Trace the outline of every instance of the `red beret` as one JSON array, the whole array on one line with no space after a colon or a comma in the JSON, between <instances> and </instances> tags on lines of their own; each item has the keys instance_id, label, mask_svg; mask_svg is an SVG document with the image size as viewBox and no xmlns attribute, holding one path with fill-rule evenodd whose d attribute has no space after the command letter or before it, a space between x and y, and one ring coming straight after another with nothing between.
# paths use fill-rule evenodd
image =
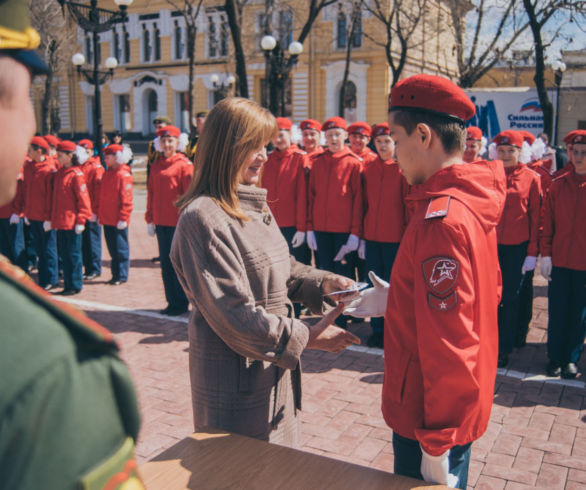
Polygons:
<instances>
[{"instance_id":1,"label":"red beret","mask_svg":"<svg viewBox=\"0 0 586 490\"><path fill-rule=\"evenodd\" d=\"M83 139L78 142L78 145L86 148L87 149L93 149L94 147L93 143L91 140L87 139Z\"/></svg>"},{"instance_id":2,"label":"red beret","mask_svg":"<svg viewBox=\"0 0 586 490\"><path fill-rule=\"evenodd\" d=\"M285 117L278 117L276 119L279 131L280 130L291 130L292 128L292 123L290 119Z\"/></svg>"},{"instance_id":3,"label":"red beret","mask_svg":"<svg viewBox=\"0 0 586 490\"><path fill-rule=\"evenodd\" d=\"M50 146L57 147L60 141L60 139L54 136L49 134L50 135L45 135L44 138Z\"/></svg>"},{"instance_id":4,"label":"red beret","mask_svg":"<svg viewBox=\"0 0 586 490\"><path fill-rule=\"evenodd\" d=\"M382 135L389 135L390 131L388 123L384 122L385 123L376 124L372 129L372 133L373 137L381 136Z\"/></svg>"},{"instance_id":5,"label":"red beret","mask_svg":"<svg viewBox=\"0 0 586 490\"><path fill-rule=\"evenodd\" d=\"M30 144L32 144L47 150L49 149L49 145L46 140L42 137L38 136L34 136L31 140Z\"/></svg>"},{"instance_id":6,"label":"red beret","mask_svg":"<svg viewBox=\"0 0 586 490\"><path fill-rule=\"evenodd\" d=\"M450 117L460 122L465 122L475 114L475 106L464 91L458 86L449 80L443 77L425 74L420 74L409 77L398 82L392 90L389 111L394 110L426 111Z\"/></svg>"},{"instance_id":7,"label":"red beret","mask_svg":"<svg viewBox=\"0 0 586 490\"><path fill-rule=\"evenodd\" d=\"M72 152L76 150L76 146L77 146L74 142L66 140L62 140L64 141L59 142L57 146L57 151L66 152Z\"/></svg>"},{"instance_id":8,"label":"red beret","mask_svg":"<svg viewBox=\"0 0 586 490\"><path fill-rule=\"evenodd\" d=\"M467 134L467 139L476 140L482 140L482 135L483 137L482 131L479 127L473 126L471 126L466 128Z\"/></svg>"},{"instance_id":9,"label":"red beret","mask_svg":"<svg viewBox=\"0 0 586 490\"><path fill-rule=\"evenodd\" d=\"M518 132L523 136L524 141L531 145L535 142L536 138L533 134L527 131L523 130L519 130Z\"/></svg>"},{"instance_id":10,"label":"red beret","mask_svg":"<svg viewBox=\"0 0 586 490\"><path fill-rule=\"evenodd\" d=\"M586 144L586 130L575 130L570 133L564 138L564 142L568 143L569 144ZM570 139L568 140L570 141L566 141L566 138ZM570 138L567 137L570 136Z\"/></svg>"},{"instance_id":11,"label":"red beret","mask_svg":"<svg viewBox=\"0 0 586 490\"><path fill-rule=\"evenodd\" d=\"M122 145L116 144L111 144L104 148L103 153L106 155L114 155L118 152L122 152L124 150L123 149Z\"/></svg>"},{"instance_id":12,"label":"red beret","mask_svg":"<svg viewBox=\"0 0 586 490\"><path fill-rule=\"evenodd\" d=\"M347 130L349 134L360 134L365 135L369 137L371 136L372 130L370 126L367 123L360 121L352 123Z\"/></svg>"},{"instance_id":13,"label":"red beret","mask_svg":"<svg viewBox=\"0 0 586 490\"><path fill-rule=\"evenodd\" d=\"M171 136L175 137L179 137L181 133L180 129L174 126L168 125L167 125L157 131L156 134L158 137Z\"/></svg>"},{"instance_id":14,"label":"red beret","mask_svg":"<svg viewBox=\"0 0 586 490\"><path fill-rule=\"evenodd\" d=\"M512 130L503 131L494 137L493 142L499 145L508 145L515 146L521 148L524 141L523 136L520 132Z\"/></svg>"},{"instance_id":15,"label":"red beret","mask_svg":"<svg viewBox=\"0 0 586 490\"><path fill-rule=\"evenodd\" d=\"M330 129L334 129L338 128L346 130L347 124L346 126L346 122L343 118L335 116L330 118L324 122L321 128L321 130L325 132L326 131Z\"/></svg>"},{"instance_id":16,"label":"red beret","mask_svg":"<svg viewBox=\"0 0 586 490\"><path fill-rule=\"evenodd\" d=\"M319 121L312 119L306 119L300 123L300 130L305 130L310 129L315 130L319 132L321 129L321 125Z\"/></svg>"}]
</instances>

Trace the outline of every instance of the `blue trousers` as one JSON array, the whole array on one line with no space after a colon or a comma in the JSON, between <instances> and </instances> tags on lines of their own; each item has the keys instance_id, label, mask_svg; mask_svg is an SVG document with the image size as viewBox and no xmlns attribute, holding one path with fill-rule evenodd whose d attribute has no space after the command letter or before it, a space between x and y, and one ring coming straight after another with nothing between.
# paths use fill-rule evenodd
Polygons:
<instances>
[{"instance_id":1,"label":"blue trousers","mask_svg":"<svg viewBox=\"0 0 586 490\"><path fill-rule=\"evenodd\" d=\"M519 347L525 344L527 335L533 312L533 285L534 271L528 271L522 276L522 280L519 292L519 310L517 334L515 341L515 345Z\"/></svg>"},{"instance_id":2,"label":"blue trousers","mask_svg":"<svg viewBox=\"0 0 586 490\"><path fill-rule=\"evenodd\" d=\"M498 254L502 275L502 298L498 310L499 344L499 355L507 355L511 353L514 347L519 325L519 310L520 306L519 293L523 276L521 272L522 266L526 255L528 242L516 245L498 245Z\"/></svg>"},{"instance_id":3,"label":"blue trousers","mask_svg":"<svg viewBox=\"0 0 586 490\"><path fill-rule=\"evenodd\" d=\"M393 433L394 465L394 473L412 478L423 479L420 471L422 454L419 442ZM468 473L471 450L471 443L461 446L455 446L451 448L449 458L449 472L458 478L458 488L465 490L467 486Z\"/></svg>"},{"instance_id":4,"label":"blue trousers","mask_svg":"<svg viewBox=\"0 0 586 490\"><path fill-rule=\"evenodd\" d=\"M83 285L82 276L82 252L81 248L82 240L81 234L76 234L74 230L57 230L57 237L58 247L61 252L63 260L64 290L81 290Z\"/></svg>"},{"instance_id":5,"label":"blue trousers","mask_svg":"<svg viewBox=\"0 0 586 490\"><path fill-rule=\"evenodd\" d=\"M0 219L0 253L7 257L13 264L18 266L25 270L27 266L23 228L23 222L22 218L17 224L10 224L9 218L4 219Z\"/></svg>"},{"instance_id":6,"label":"blue trousers","mask_svg":"<svg viewBox=\"0 0 586 490\"><path fill-rule=\"evenodd\" d=\"M101 226L96 222L87 221L85 225L85 229L82 234L82 254L84 271L86 275L94 274L101 275L102 257Z\"/></svg>"},{"instance_id":7,"label":"blue trousers","mask_svg":"<svg viewBox=\"0 0 586 490\"><path fill-rule=\"evenodd\" d=\"M378 276L386 281L390 281L391 272L400 243L390 243L371 241L365 241L365 261L367 274L371 270ZM370 322L373 333L383 333L384 327L384 317L371 318ZM370 282L367 275L368 282Z\"/></svg>"},{"instance_id":8,"label":"blue trousers","mask_svg":"<svg viewBox=\"0 0 586 490\"><path fill-rule=\"evenodd\" d=\"M130 261L128 234L128 228L119 231L115 226L104 225L104 233L107 246L111 259L111 267L112 279L118 281L125 282L128 280Z\"/></svg>"},{"instance_id":9,"label":"blue trousers","mask_svg":"<svg viewBox=\"0 0 586 490\"><path fill-rule=\"evenodd\" d=\"M550 362L558 366L564 366L570 362L577 363L580 358L585 338L586 320L586 271L581 271L564 268L553 267L548 290L548 336L547 349Z\"/></svg>"},{"instance_id":10,"label":"blue trousers","mask_svg":"<svg viewBox=\"0 0 586 490\"><path fill-rule=\"evenodd\" d=\"M49 285L57 285L59 281L58 276L58 263L57 250L56 231L52 230L48 232L43 231L43 221L31 221L31 230L35 249L38 254L38 280L41 287Z\"/></svg>"},{"instance_id":11,"label":"blue trousers","mask_svg":"<svg viewBox=\"0 0 586 490\"><path fill-rule=\"evenodd\" d=\"M35 249L34 244L33 233L32 235L31 225L28 225L23 222L23 232L24 238L26 259L26 263L27 269L29 268L36 267L38 263L38 255Z\"/></svg>"},{"instance_id":12,"label":"blue trousers","mask_svg":"<svg viewBox=\"0 0 586 490\"><path fill-rule=\"evenodd\" d=\"M160 258L160 262L166 299L170 307L178 309L186 309L188 306L188 301L182 288L178 280L170 259L170 254L171 246L175 230L175 227L156 225L156 233L158 244Z\"/></svg>"}]
</instances>

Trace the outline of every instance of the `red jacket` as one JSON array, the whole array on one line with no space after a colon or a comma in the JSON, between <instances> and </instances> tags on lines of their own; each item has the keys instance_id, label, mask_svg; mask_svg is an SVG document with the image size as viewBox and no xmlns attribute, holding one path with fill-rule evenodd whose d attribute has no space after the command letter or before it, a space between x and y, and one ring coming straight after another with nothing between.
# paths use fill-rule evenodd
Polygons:
<instances>
[{"instance_id":1,"label":"red jacket","mask_svg":"<svg viewBox=\"0 0 586 490\"><path fill-rule=\"evenodd\" d=\"M346 147L338 153L333 153L327 150L320 154L313 156L309 180L308 205L308 230L341 233L350 233L361 237L362 225L362 199L361 164L359 159Z\"/></svg>"},{"instance_id":2,"label":"red jacket","mask_svg":"<svg viewBox=\"0 0 586 490\"><path fill-rule=\"evenodd\" d=\"M52 193L53 178L56 171L54 167L52 158L47 158L44 162L36 162L28 161L24 166L24 216L30 220L41 221L49 220L51 211Z\"/></svg>"},{"instance_id":3,"label":"red jacket","mask_svg":"<svg viewBox=\"0 0 586 490\"><path fill-rule=\"evenodd\" d=\"M418 440L425 451L436 456L456 445L463 445L481 437L488 424L492 407L498 355L497 309L500 300L501 284L495 229L503 209L506 196L505 176L502 165L493 165L483 160L442 169L429 178L410 198L417 201L417 209L404 234L391 275L384 334L385 371L382 395L382 410L386 423L401 436Z\"/></svg>"},{"instance_id":4,"label":"red jacket","mask_svg":"<svg viewBox=\"0 0 586 490\"><path fill-rule=\"evenodd\" d=\"M538 174L540 178L542 195L545 195L550 186L553 179L552 176L544 165L542 160L537 160L528 164L527 166Z\"/></svg>"},{"instance_id":5,"label":"red jacket","mask_svg":"<svg viewBox=\"0 0 586 490\"><path fill-rule=\"evenodd\" d=\"M404 202L409 187L396 162L392 159L384 161L379 157L369 162L364 166L362 175L363 189L363 204L364 215L363 226L363 238L370 241L397 243L401 240L406 224L406 216Z\"/></svg>"},{"instance_id":6,"label":"red jacket","mask_svg":"<svg viewBox=\"0 0 586 490\"><path fill-rule=\"evenodd\" d=\"M577 175L574 171L570 171L553 181L549 190L544 199L543 214L543 225L540 243L540 251L542 256L550 256L554 266L577 270L586 271L586 175Z\"/></svg>"},{"instance_id":7,"label":"red jacket","mask_svg":"<svg viewBox=\"0 0 586 490\"><path fill-rule=\"evenodd\" d=\"M53 183L53 188L51 212L50 219L52 228L60 230L72 230L76 224L84 225L87 220L91 217L92 213L90 200L86 182L82 170L77 166L62 167L56 172Z\"/></svg>"},{"instance_id":8,"label":"red jacket","mask_svg":"<svg viewBox=\"0 0 586 490\"><path fill-rule=\"evenodd\" d=\"M91 157L81 168L84 174L89 192L93 213L97 215L99 210L100 186L105 170L100 161L99 157Z\"/></svg>"},{"instance_id":9,"label":"red jacket","mask_svg":"<svg viewBox=\"0 0 586 490\"><path fill-rule=\"evenodd\" d=\"M378 158L378 154L372 151L369 147L365 147L365 149L360 154L356 153L355 153L359 158L361 161L362 169L364 169L366 164Z\"/></svg>"},{"instance_id":10,"label":"red jacket","mask_svg":"<svg viewBox=\"0 0 586 490\"><path fill-rule=\"evenodd\" d=\"M274 150L269 156L267 161L263 166L261 183L263 188L267 189L267 202L274 216L279 227L296 227L298 231L305 231L306 223L306 190L305 167L306 154L298 150L296 146L292 146L285 151Z\"/></svg>"},{"instance_id":11,"label":"red jacket","mask_svg":"<svg viewBox=\"0 0 586 490\"><path fill-rule=\"evenodd\" d=\"M177 153L168 159L161 155L152 165L148 182L147 203L147 209L145 215L145 222L163 226L176 226L179 217L178 210L174 204L178 197L186 192L190 184L193 173L193 165L183 153Z\"/></svg>"},{"instance_id":12,"label":"red jacket","mask_svg":"<svg viewBox=\"0 0 586 490\"><path fill-rule=\"evenodd\" d=\"M98 211L98 219L100 224L111 226L116 226L119 221L123 221L129 223L130 216L133 208L133 178L127 165L121 165L117 168L110 168L105 172L101 181L99 201L101 204Z\"/></svg>"},{"instance_id":13,"label":"red jacket","mask_svg":"<svg viewBox=\"0 0 586 490\"><path fill-rule=\"evenodd\" d=\"M0 219L9 219L12 214L16 214L22 217L24 206L24 184L23 180L24 176L22 168L17 175L17 187L15 196L12 201L3 206L0 207Z\"/></svg>"},{"instance_id":14,"label":"red jacket","mask_svg":"<svg viewBox=\"0 0 586 490\"><path fill-rule=\"evenodd\" d=\"M516 245L529 241L527 256L537 256L539 252L539 234L541 199L541 189L539 175L524 165L516 165L518 166L505 168L507 179L507 197L504 211L497 228L497 238L498 244L509 245Z\"/></svg>"},{"instance_id":15,"label":"red jacket","mask_svg":"<svg viewBox=\"0 0 586 490\"><path fill-rule=\"evenodd\" d=\"M572 161L570 160L565 166L560 169L557 170L553 175L553 179L564 176L565 175L570 172L575 171L575 167Z\"/></svg>"}]
</instances>

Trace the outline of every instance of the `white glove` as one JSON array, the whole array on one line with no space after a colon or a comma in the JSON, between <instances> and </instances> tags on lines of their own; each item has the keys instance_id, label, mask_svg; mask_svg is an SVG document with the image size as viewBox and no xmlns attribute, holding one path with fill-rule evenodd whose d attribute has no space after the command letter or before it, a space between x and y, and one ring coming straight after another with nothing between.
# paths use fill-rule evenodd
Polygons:
<instances>
[{"instance_id":1,"label":"white glove","mask_svg":"<svg viewBox=\"0 0 586 490\"><path fill-rule=\"evenodd\" d=\"M96 214L92 214L90 218L89 217L89 221L93 223L96 222L97 222L97 216Z\"/></svg>"},{"instance_id":2,"label":"white glove","mask_svg":"<svg viewBox=\"0 0 586 490\"><path fill-rule=\"evenodd\" d=\"M126 221L118 221L116 227L118 230L122 230L126 229L128 225Z\"/></svg>"},{"instance_id":3,"label":"white glove","mask_svg":"<svg viewBox=\"0 0 586 490\"><path fill-rule=\"evenodd\" d=\"M28 226L30 226L30 222L28 218L25 215L24 219L24 223Z\"/></svg>"},{"instance_id":4,"label":"white glove","mask_svg":"<svg viewBox=\"0 0 586 490\"><path fill-rule=\"evenodd\" d=\"M449 450L438 456L433 456L425 452L422 447L422 457L420 470L423 478L426 482L441 484L446 485L451 488L456 488L458 482L458 478L449 472Z\"/></svg>"},{"instance_id":5,"label":"white glove","mask_svg":"<svg viewBox=\"0 0 586 490\"><path fill-rule=\"evenodd\" d=\"M296 232L293 237L291 243L294 249L295 248L300 247L305 241L305 232L296 231Z\"/></svg>"},{"instance_id":6,"label":"white glove","mask_svg":"<svg viewBox=\"0 0 586 490\"><path fill-rule=\"evenodd\" d=\"M9 223L10 224L18 224L20 221L20 216L17 214L13 214L10 216Z\"/></svg>"},{"instance_id":7,"label":"white glove","mask_svg":"<svg viewBox=\"0 0 586 490\"><path fill-rule=\"evenodd\" d=\"M358 250L358 256L361 260L365 260L366 255L365 254L365 241L361 239L360 244Z\"/></svg>"},{"instance_id":8,"label":"white glove","mask_svg":"<svg viewBox=\"0 0 586 490\"><path fill-rule=\"evenodd\" d=\"M76 224L74 228L75 234L80 234L85 230L85 226L81 224Z\"/></svg>"},{"instance_id":9,"label":"white glove","mask_svg":"<svg viewBox=\"0 0 586 490\"><path fill-rule=\"evenodd\" d=\"M309 248L314 251L317 251L318 247L317 246L317 242L314 231L307 231L307 243Z\"/></svg>"},{"instance_id":10,"label":"white glove","mask_svg":"<svg viewBox=\"0 0 586 490\"><path fill-rule=\"evenodd\" d=\"M350 234L346 243L346 244L341 247L334 259L334 261L342 261L346 254L355 251L359 248L360 240L358 236Z\"/></svg>"},{"instance_id":11,"label":"white glove","mask_svg":"<svg viewBox=\"0 0 586 490\"><path fill-rule=\"evenodd\" d=\"M51 223L50 221L44 221L43 224L43 228L45 232L47 232L51 231L52 228Z\"/></svg>"},{"instance_id":12,"label":"white glove","mask_svg":"<svg viewBox=\"0 0 586 490\"><path fill-rule=\"evenodd\" d=\"M350 303L344 311L344 314L360 318L373 317L381 317L385 314L387 302L389 283L381 279L373 271L369 271L369 277L374 286L360 292L360 297Z\"/></svg>"},{"instance_id":13,"label":"white glove","mask_svg":"<svg viewBox=\"0 0 586 490\"><path fill-rule=\"evenodd\" d=\"M537 261L537 257L533 256L527 256L524 261L522 268L522 272L523 276L526 272L530 271L533 271L536 267Z\"/></svg>"},{"instance_id":14,"label":"white glove","mask_svg":"<svg viewBox=\"0 0 586 490\"><path fill-rule=\"evenodd\" d=\"M545 257L541 257L541 264L540 268L541 270L541 274L546 280L551 281L552 261L551 257L547 256Z\"/></svg>"},{"instance_id":15,"label":"white glove","mask_svg":"<svg viewBox=\"0 0 586 490\"><path fill-rule=\"evenodd\" d=\"M155 234L155 225L152 223L148 223L147 226L147 231L149 236L154 236Z\"/></svg>"}]
</instances>

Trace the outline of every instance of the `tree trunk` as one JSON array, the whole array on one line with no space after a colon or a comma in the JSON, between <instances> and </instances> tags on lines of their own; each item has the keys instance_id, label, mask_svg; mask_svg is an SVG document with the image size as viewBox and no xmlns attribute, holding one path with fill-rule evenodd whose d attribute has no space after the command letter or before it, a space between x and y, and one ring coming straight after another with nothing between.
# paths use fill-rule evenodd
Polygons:
<instances>
[{"instance_id":1,"label":"tree trunk","mask_svg":"<svg viewBox=\"0 0 586 490\"><path fill-rule=\"evenodd\" d=\"M241 27L236 5L236 0L225 0L225 7L235 52L235 65L237 82L235 88L235 94L245 98L249 98L248 89L248 82L247 77L246 62L242 44Z\"/></svg>"},{"instance_id":2,"label":"tree trunk","mask_svg":"<svg viewBox=\"0 0 586 490\"><path fill-rule=\"evenodd\" d=\"M190 139L195 137L196 126L193 123L194 98L193 95L194 75L195 55L195 42L197 30L195 25L189 24L187 26L187 45L189 61L188 88L188 113L190 133Z\"/></svg>"},{"instance_id":3,"label":"tree trunk","mask_svg":"<svg viewBox=\"0 0 586 490\"><path fill-rule=\"evenodd\" d=\"M42 134L49 134L51 131L51 111L52 87L53 77L52 73L47 74L45 78L44 88L44 92L42 100Z\"/></svg>"}]
</instances>

